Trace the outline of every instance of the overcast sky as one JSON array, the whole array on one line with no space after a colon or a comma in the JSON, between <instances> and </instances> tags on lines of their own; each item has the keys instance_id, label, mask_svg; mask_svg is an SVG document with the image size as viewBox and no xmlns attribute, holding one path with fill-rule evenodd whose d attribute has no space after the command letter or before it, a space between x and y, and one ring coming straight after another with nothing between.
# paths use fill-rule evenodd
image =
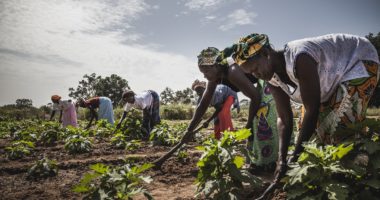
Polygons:
<instances>
[{"instance_id":1,"label":"overcast sky","mask_svg":"<svg viewBox=\"0 0 380 200\"><path fill-rule=\"evenodd\" d=\"M213 46L221 49L251 32L266 33L276 49L281 49L287 41L330 33L348 33L363 36L380 32L380 0L212 0L43 0L0 0L0 105L15 103L18 98L31 98L35 107L49 103L51 95L56 94L68 99L68 88L77 86L83 75L93 73L104 76L116 74L126 79L133 90L138 91L152 89L161 92L166 86L176 90L190 87L194 79L204 79L198 70L196 57L201 50L209 46Z\"/></svg>"}]
</instances>

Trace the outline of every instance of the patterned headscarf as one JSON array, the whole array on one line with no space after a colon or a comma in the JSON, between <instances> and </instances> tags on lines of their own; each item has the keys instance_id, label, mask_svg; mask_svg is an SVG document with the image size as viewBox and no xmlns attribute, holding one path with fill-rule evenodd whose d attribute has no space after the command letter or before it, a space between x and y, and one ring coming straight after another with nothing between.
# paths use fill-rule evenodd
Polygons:
<instances>
[{"instance_id":1,"label":"patterned headscarf","mask_svg":"<svg viewBox=\"0 0 380 200\"><path fill-rule=\"evenodd\" d=\"M239 42L234 44L230 47L228 47L222 51L223 53L227 55L224 55L224 61L228 56L232 56L237 64L240 65L244 63L247 59L252 57L256 55L262 47L269 46L269 40L267 35L263 34L261 34L253 33L245 37L241 38L240 38ZM222 62L223 64L223 60L221 60Z\"/></svg>"},{"instance_id":2,"label":"patterned headscarf","mask_svg":"<svg viewBox=\"0 0 380 200\"><path fill-rule=\"evenodd\" d=\"M206 49L202 50L198 56L198 66L205 65L212 65L216 64L217 60L216 62L218 56L220 52L217 48L213 47L209 47Z\"/></svg>"},{"instance_id":3,"label":"patterned headscarf","mask_svg":"<svg viewBox=\"0 0 380 200\"><path fill-rule=\"evenodd\" d=\"M206 88L206 82L204 81L200 81L197 79L193 82L192 86L192 90L194 90L198 87L201 87Z\"/></svg>"},{"instance_id":4,"label":"patterned headscarf","mask_svg":"<svg viewBox=\"0 0 380 200\"><path fill-rule=\"evenodd\" d=\"M52 97L51 95L51 100L54 101L59 101L61 98L61 96L57 95L53 95Z\"/></svg>"}]
</instances>

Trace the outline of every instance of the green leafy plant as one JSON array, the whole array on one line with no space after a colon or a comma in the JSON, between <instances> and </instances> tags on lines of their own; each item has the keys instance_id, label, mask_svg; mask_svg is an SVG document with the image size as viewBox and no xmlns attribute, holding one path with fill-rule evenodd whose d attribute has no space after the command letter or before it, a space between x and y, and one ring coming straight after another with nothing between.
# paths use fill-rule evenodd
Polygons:
<instances>
[{"instance_id":1,"label":"green leafy plant","mask_svg":"<svg viewBox=\"0 0 380 200\"><path fill-rule=\"evenodd\" d=\"M13 141L11 144L11 146L5 148L7 158L11 160L14 160L19 159L25 156L26 155L30 155L32 150L35 148L34 143L30 141L18 140L20 141Z\"/></svg>"},{"instance_id":2,"label":"green leafy plant","mask_svg":"<svg viewBox=\"0 0 380 200\"><path fill-rule=\"evenodd\" d=\"M126 147L125 145L126 150L133 151L137 149L141 146L141 141L139 140L130 140L132 141L126 142Z\"/></svg>"},{"instance_id":3,"label":"green leafy plant","mask_svg":"<svg viewBox=\"0 0 380 200\"><path fill-rule=\"evenodd\" d=\"M178 142L180 138L179 132L182 131L182 127L181 126L173 127L175 126L171 127L166 123L164 122L159 123L161 124L156 125L154 129L151 131L149 140L153 143L151 144L155 145L171 146L177 143L179 143Z\"/></svg>"},{"instance_id":4,"label":"green leafy plant","mask_svg":"<svg viewBox=\"0 0 380 200\"><path fill-rule=\"evenodd\" d=\"M53 129L48 129L50 130L43 131L40 135L38 141L41 144L45 146L47 146L55 144L56 140L57 142L60 136L60 132L57 131Z\"/></svg>"},{"instance_id":5,"label":"green leafy plant","mask_svg":"<svg viewBox=\"0 0 380 200\"><path fill-rule=\"evenodd\" d=\"M126 136L124 134L120 133L116 133L111 139L111 144L117 148L120 149L124 149L126 146L127 141L126 140Z\"/></svg>"},{"instance_id":6,"label":"green leafy plant","mask_svg":"<svg viewBox=\"0 0 380 200\"><path fill-rule=\"evenodd\" d=\"M58 169L57 162L54 160L49 160L48 158L44 157L36 162L28 171L28 173L27 177L30 179L44 178L48 177L55 176L58 174Z\"/></svg>"},{"instance_id":7,"label":"green leafy plant","mask_svg":"<svg viewBox=\"0 0 380 200\"><path fill-rule=\"evenodd\" d=\"M75 154L82 153L90 152L92 149L92 145L91 141L87 138L80 135L72 135L66 139L65 145L65 149L71 154Z\"/></svg>"},{"instance_id":8,"label":"green leafy plant","mask_svg":"<svg viewBox=\"0 0 380 200\"><path fill-rule=\"evenodd\" d=\"M282 180L285 184L284 188L287 192L288 199L375 199L380 193L380 143L379 138L380 122L375 120L367 120L353 125L344 131L349 135L362 135L359 139L336 146L328 145L321 147L314 142L304 143L305 150L300 156L297 162L289 165L290 169L287 173L287 177ZM337 133L342 134L342 132Z\"/></svg>"},{"instance_id":9,"label":"green leafy plant","mask_svg":"<svg viewBox=\"0 0 380 200\"><path fill-rule=\"evenodd\" d=\"M179 162L183 163L187 163L189 160L189 156L187 152L185 151L187 150L180 150L176 152L176 157Z\"/></svg>"},{"instance_id":10,"label":"green leafy plant","mask_svg":"<svg viewBox=\"0 0 380 200\"><path fill-rule=\"evenodd\" d=\"M140 139L142 139L147 136L146 135L142 130L141 126L142 124L141 119L142 121L141 116L142 116L141 111L139 111L135 109L131 109L127 114L126 118L123 123L121 127L117 132L117 133L121 133L125 135L127 140Z\"/></svg>"},{"instance_id":11,"label":"green leafy plant","mask_svg":"<svg viewBox=\"0 0 380 200\"><path fill-rule=\"evenodd\" d=\"M212 138L204 142L202 146L196 148L204 152L197 164L199 170L196 181L198 187L197 190L197 195L203 195L207 198L218 199L241 199L241 192L243 189L243 183L248 183L253 188L261 185L261 180L254 176L244 169L241 168L245 162L245 158L239 155L237 148L238 144L249 137L251 133L248 129L243 129L236 132L224 132L222 139L219 141Z\"/></svg>"},{"instance_id":12,"label":"green leafy plant","mask_svg":"<svg viewBox=\"0 0 380 200\"><path fill-rule=\"evenodd\" d=\"M149 177L143 176L140 174L153 166L152 164L144 164L141 166L130 166L129 164L119 167L112 168L108 166L101 164L96 164L89 167L94 172L85 174L81 180L79 184L74 187L73 191L76 192L85 194L84 199L126 199L131 200L136 194L143 193L147 199L153 199L149 193L139 185L143 182L149 183L153 180Z\"/></svg>"},{"instance_id":13,"label":"green leafy plant","mask_svg":"<svg viewBox=\"0 0 380 200\"><path fill-rule=\"evenodd\" d=\"M101 119L96 122L97 128L95 132L95 136L99 138L105 138L110 136L114 130L114 126L111 124L105 119Z\"/></svg>"}]
</instances>

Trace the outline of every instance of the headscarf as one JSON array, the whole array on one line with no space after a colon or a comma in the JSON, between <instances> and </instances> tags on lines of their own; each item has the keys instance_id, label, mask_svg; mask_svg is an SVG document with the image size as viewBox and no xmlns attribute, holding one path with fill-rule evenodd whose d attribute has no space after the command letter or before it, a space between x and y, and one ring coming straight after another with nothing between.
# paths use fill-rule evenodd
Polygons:
<instances>
[{"instance_id":1,"label":"headscarf","mask_svg":"<svg viewBox=\"0 0 380 200\"><path fill-rule=\"evenodd\" d=\"M263 47L270 46L268 36L264 34L253 33L245 37L241 38L240 38L239 42L234 44L230 47L228 47L222 51L222 55L225 54L224 57L225 60L228 56L228 55L233 57L236 63L239 65L243 64L248 59L258 54L259 50L263 49L261 48ZM223 62L223 59L220 61Z\"/></svg>"},{"instance_id":2,"label":"headscarf","mask_svg":"<svg viewBox=\"0 0 380 200\"><path fill-rule=\"evenodd\" d=\"M192 90L194 90L198 87L201 87L206 88L206 82L204 81L200 81L197 79L193 82L192 86Z\"/></svg>"},{"instance_id":3,"label":"headscarf","mask_svg":"<svg viewBox=\"0 0 380 200\"><path fill-rule=\"evenodd\" d=\"M217 58L220 52L217 48L213 47L209 47L206 49L202 50L198 56L198 66L204 65L208 66L209 65L213 65L217 63Z\"/></svg>"},{"instance_id":4,"label":"headscarf","mask_svg":"<svg viewBox=\"0 0 380 200\"><path fill-rule=\"evenodd\" d=\"M52 95L51 98L52 101L59 101L61 98L61 96L57 95Z\"/></svg>"}]
</instances>

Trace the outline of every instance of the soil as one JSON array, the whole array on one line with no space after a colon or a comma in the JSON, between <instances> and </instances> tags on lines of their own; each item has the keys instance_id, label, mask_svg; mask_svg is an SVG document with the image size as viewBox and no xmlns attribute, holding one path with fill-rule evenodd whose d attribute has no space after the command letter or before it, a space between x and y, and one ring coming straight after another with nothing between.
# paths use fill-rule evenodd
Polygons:
<instances>
[{"instance_id":1,"label":"soil","mask_svg":"<svg viewBox=\"0 0 380 200\"><path fill-rule=\"evenodd\" d=\"M33 154L19 160L8 160L5 156L5 146L9 146L9 139L0 139L0 199L8 200L17 199L81 199L81 195L72 191L73 186L77 184L85 173L90 171L89 166L96 163L101 163L109 165L120 165L124 164L126 158L132 158L137 160L142 163L151 162L170 150L170 147L156 146L151 146L148 142L144 142L140 148L134 151L120 150L114 148L109 141L94 140L93 149L91 153L87 153L76 155L70 155L64 148L63 143L59 143L54 146L48 147L36 147ZM190 158L185 162L180 162L174 157L170 158L162 167L160 171L152 169L144 173L154 179L151 183L144 186L151 194L156 199L172 200L173 199L195 199L196 186L195 182L197 171L196 163L202 154L195 150L196 143L191 143L186 147ZM37 160L43 157L44 154L49 158L57 161L59 169L57 176L36 180L31 180L27 179L27 171ZM253 199L261 194L265 186L259 191L250 192L249 199ZM272 199L285 199L284 193L280 191ZM269 183L272 178L271 174L259 175ZM138 196L134 199L146 199L141 196Z\"/></svg>"}]
</instances>

